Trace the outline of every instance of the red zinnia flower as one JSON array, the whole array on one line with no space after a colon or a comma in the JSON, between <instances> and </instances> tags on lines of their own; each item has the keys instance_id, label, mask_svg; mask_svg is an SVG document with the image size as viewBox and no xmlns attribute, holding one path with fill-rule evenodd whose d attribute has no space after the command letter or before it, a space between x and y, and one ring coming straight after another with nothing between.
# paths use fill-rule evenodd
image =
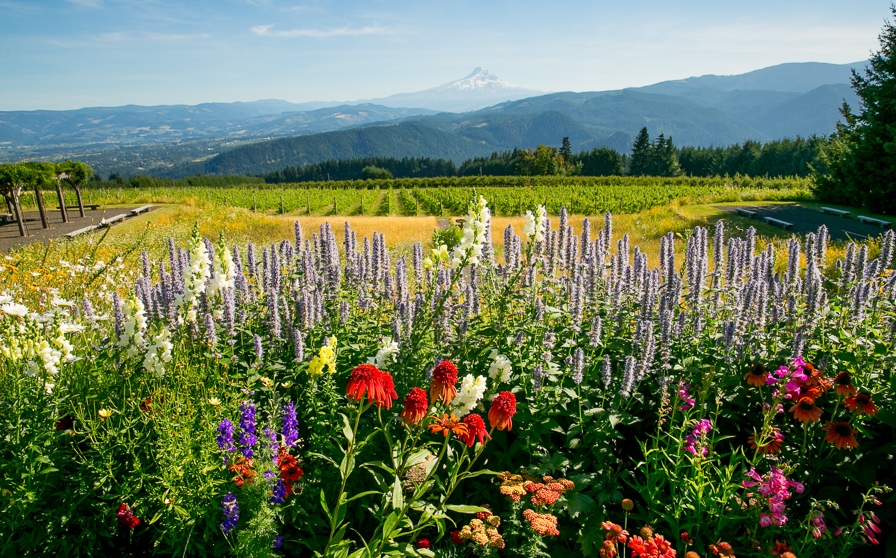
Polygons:
<instances>
[{"instance_id":1,"label":"red zinnia flower","mask_svg":"<svg viewBox=\"0 0 896 558\"><path fill-rule=\"evenodd\" d=\"M850 373L845 371L839 372L835 378L834 383L836 387L835 392L841 395L850 395L856 393L856 389L852 382L852 377Z\"/></svg>"},{"instance_id":2,"label":"red zinnia flower","mask_svg":"<svg viewBox=\"0 0 896 558\"><path fill-rule=\"evenodd\" d=\"M414 546L418 549L426 549L430 548L431 544L429 540L425 538L420 538L422 539L417 540Z\"/></svg>"},{"instance_id":3,"label":"red zinnia flower","mask_svg":"<svg viewBox=\"0 0 896 558\"><path fill-rule=\"evenodd\" d=\"M423 389L415 387L409 392L404 401L404 408L400 415L409 426L413 426L420 422L426 415L429 405L427 394Z\"/></svg>"},{"instance_id":4,"label":"red zinnia flower","mask_svg":"<svg viewBox=\"0 0 896 558\"><path fill-rule=\"evenodd\" d=\"M750 369L744 377L747 381L748 384L757 387L765 386L769 374L761 363L757 363L750 366Z\"/></svg>"},{"instance_id":5,"label":"red zinnia flower","mask_svg":"<svg viewBox=\"0 0 896 558\"><path fill-rule=\"evenodd\" d=\"M500 430L512 430L512 418L516 412L516 398L510 391L501 391L493 400L488 415L491 426Z\"/></svg>"},{"instance_id":6,"label":"red zinnia flower","mask_svg":"<svg viewBox=\"0 0 896 558\"><path fill-rule=\"evenodd\" d=\"M806 424L818 421L822 413L822 410L816 406L814 399L810 397L803 397L799 399L798 403L791 407L790 412L794 414L794 418Z\"/></svg>"},{"instance_id":7,"label":"red zinnia flower","mask_svg":"<svg viewBox=\"0 0 896 558\"><path fill-rule=\"evenodd\" d=\"M458 377L458 371L455 365L450 361L446 360L439 363L434 369L432 373L432 384L430 394L430 400L432 404L440 400L446 405L450 403L457 394L456 385Z\"/></svg>"},{"instance_id":8,"label":"red zinnia flower","mask_svg":"<svg viewBox=\"0 0 896 558\"><path fill-rule=\"evenodd\" d=\"M119 524L126 527L132 531L140 522L140 519L135 516L132 509L126 504L122 503L117 511L117 520Z\"/></svg>"},{"instance_id":9,"label":"red zinnia flower","mask_svg":"<svg viewBox=\"0 0 896 558\"><path fill-rule=\"evenodd\" d=\"M292 483L296 482L304 476L304 472L298 465L295 457L285 452L281 452L278 461L278 468L280 472L279 477L287 482Z\"/></svg>"},{"instance_id":10,"label":"red zinnia flower","mask_svg":"<svg viewBox=\"0 0 896 558\"><path fill-rule=\"evenodd\" d=\"M824 440L835 445L836 449L841 449L845 448L852 449L859 445L855 437L856 432L851 426L849 422L840 422L834 423L828 422L828 426L823 428L827 433Z\"/></svg>"},{"instance_id":11,"label":"red zinnia flower","mask_svg":"<svg viewBox=\"0 0 896 558\"><path fill-rule=\"evenodd\" d=\"M350 378L346 388L346 393L349 398L359 402L367 394L369 403L374 403L379 407L391 408L392 400L398 397L394 389L394 385L391 375L378 369L373 364L361 364L352 370Z\"/></svg>"},{"instance_id":12,"label":"red zinnia flower","mask_svg":"<svg viewBox=\"0 0 896 558\"><path fill-rule=\"evenodd\" d=\"M471 413L464 418L463 421L467 428L467 433L459 437L468 447L473 447L476 440L478 438L480 444L485 444L485 438L490 438L490 436L486 430L485 424L481 416L475 413Z\"/></svg>"},{"instance_id":13,"label":"red zinnia flower","mask_svg":"<svg viewBox=\"0 0 896 558\"><path fill-rule=\"evenodd\" d=\"M877 411L877 406L872 401L872 395L865 393L857 393L859 394L847 397L844 402L844 406L848 409L855 412L859 415L865 414L869 416L874 416Z\"/></svg>"}]
</instances>

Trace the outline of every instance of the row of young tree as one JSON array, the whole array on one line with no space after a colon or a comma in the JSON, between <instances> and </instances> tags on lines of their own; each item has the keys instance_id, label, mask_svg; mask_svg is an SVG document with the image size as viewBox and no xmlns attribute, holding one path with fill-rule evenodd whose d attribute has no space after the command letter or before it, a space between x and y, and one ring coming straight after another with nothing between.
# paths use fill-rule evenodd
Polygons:
<instances>
[{"instance_id":1,"label":"row of young tree","mask_svg":"<svg viewBox=\"0 0 896 558\"><path fill-rule=\"evenodd\" d=\"M29 236L20 201L21 191L33 189L43 229L49 229L49 222L42 190L54 187L58 197L60 211L63 222L70 222L64 198L63 185L69 185L75 190L80 217L85 217L84 205L81 190L82 186L90 180L94 172L89 165L79 161L66 161L61 163L45 162L25 162L0 164L0 191L6 203L8 213L16 220L21 236Z\"/></svg>"},{"instance_id":2,"label":"row of young tree","mask_svg":"<svg viewBox=\"0 0 896 558\"><path fill-rule=\"evenodd\" d=\"M661 134L652 141L645 126L638 134L630 156L608 147L597 147L574 154L568 138L563 138L560 148L540 144L534 149L515 149L469 159L456 166L451 160L407 157L402 159L379 157L345 160L331 160L304 166L287 167L262 176L267 183L278 183L386 178L410 178L483 175L487 176L544 175L619 176L625 175L673 177L683 175L700 177L745 175L752 176L809 176L812 171L826 168L820 153L828 141L822 137L775 140L764 144L753 140L727 147L675 147L671 138Z\"/></svg>"}]
</instances>

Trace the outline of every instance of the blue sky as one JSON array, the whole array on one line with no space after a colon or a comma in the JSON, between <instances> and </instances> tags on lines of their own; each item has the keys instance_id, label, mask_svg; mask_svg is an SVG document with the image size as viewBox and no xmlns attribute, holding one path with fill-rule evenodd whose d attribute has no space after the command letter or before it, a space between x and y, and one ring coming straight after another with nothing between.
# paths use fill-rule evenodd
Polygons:
<instances>
[{"instance_id":1,"label":"blue sky","mask_svg":"<svg viewBox=\"0 0 896 558\"><path fill-rule=\"evenodd\" d=\"M877 35L889 13L890 0L815 1L793 0L730 2L724 0L535 2L527 1L418 1L159 0L0 0L0 110L64 109L131 104L190 104L277 98L295 102L372 98L429 88L464 76L479 65L513 84L544 91L581 91L613 89L705 74L736 74L780 63L809 61L847 63L865 59L878 45Z\"/></svg>"}]
</instances>

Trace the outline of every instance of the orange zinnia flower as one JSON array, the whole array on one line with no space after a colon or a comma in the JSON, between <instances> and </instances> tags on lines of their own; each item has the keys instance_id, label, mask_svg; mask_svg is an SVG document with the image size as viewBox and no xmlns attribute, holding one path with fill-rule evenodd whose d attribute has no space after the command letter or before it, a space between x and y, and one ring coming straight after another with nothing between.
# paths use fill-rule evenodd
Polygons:
<instances>
[{"instance_id":1,"label":"orange zinnia flower","mask_svg":"<svg viewBox=\"0 0 896 558\"><path fill-rule=\"evenodd\" d=\"M781 453L784 438L783 434L776 427L772 432L770 441L758 449L759 453L766 454ZM757 446L754 435L750 435L748 441L751 448L755 451L757 450Z\"/></svg>"},{"instance_id":2,"label":"orange zinnia flower","mask_svg":"<svg viewBox=\"0 0 896 558\"><path fill-rule=\"evenodd\" d=\"M458 371L455 365L450 361L446 360L439 363L434 369L432 373L432 384L430 394L430 402L434 404L437 400L441 400L446 405L450 403L457 394L456 385L458 377Z\"/></svg>"},{"instance_id":3,"label":"orange zinnia flower","mask_svg":"<svg viewBox=\"0 0 896 558\"><path fill-rule=\"evenodd\" d=\"M850 373L845 371L841 371L836 375L834 382L836 393L842 395L850 395L856 393L856 389L852 382L852 377Z\"/></svg>"},{"instance_id":4,"label":"orange zinnia flower","mask_svg":"<svg viewBox=\"0 0 896 558\"><path fill-rule=\"evenodd\" d=\"M516 412L516 398L510 391L501 391L493 400L488 414L489 420L493 428L500 430L512 430L512 419Z\"/></svg>"},{"instance_id":5,"label":"orange zinnia flower","mask_svg":"<svg viewBox=\"0 0 896 558\"><path fill-rule=\"evenodd\" d=\"M747 381L748 384L757 387L765 386L768 376L768 372L761 363L751 364L750 369L744 377Z\"/></svg>"},{"instance_id":6,"label":"orange zinnia flower","mask_svg":"<svg viewBox=\"0 0 896 558\"><path fill-rule=\"evenodd\" d=\"M429 406L426 392L423 389L415 387L409 392L404 401L404 408L400 415L409 426L413 426L420 422L425 416Z\"/></svg>"},{"instance_id":7,"label":"orange zinnia flower","mask_svg":"<svg viewBox=\"0 0 896 558\"><path fill-rule=\"evenodd\" d=\"M834 423L828 422L828 426L823 428L827 433L824 440L835 445L836 449L841 449L845 448L852 449L858 446L858 442L855 437L856 432L851 426L849 422L840 422Z\"/></svg>"},{"instance_id":8,"label":"orange zinnia flower","mask_svg":"<svg viewBox=\"0 0 896 558\"><path fill-rule=\"evenodd\" d=\"M814 399L810 397L802 397L789 411L794 414L794 418L806 424L818 421L822 413L822 410L816 406Z\"/></svg>"},{"instance_id":9,"label":"orange zinnia flower","mask_svg":"<svg viewBox=\"0 0 896 558\"><path fill-rule=\"evenodd\" d=\"M844 406L848 409L855 412L859 415L865 414L869 416L874 416L877 411L877 406L872 401L872 395L865 393L857 393L859 394L847 397L844 402Z\"/></svg>"},{"instance_id":10,"label":"orange zinnia flower","mask_svg":"<svg viewBox=\"0 0 896 558\"><path fill-rule=\"evenodd\" d=\"M378 369L373 364L361 364L352 370L350 378L346 388L346 393L349 398L359 402L367 394L369 403L374 403L379 407L391 408L393 399L397 399L398 396L394 389L394 384L391 375Z\"/></svg>"},{"instance_id":11,"label":"orange zinnia flower","mask_svg":"<svg viewBox=\"0 0 896 558\"><path fill-rule=\"evenodd\" d=\"M462 439L467 435L468 429L467 425L454 415L443 414L441 418L433 417L434 422L428 426L432 433L440 433L447 438L452 432Z\"/></svg>"}]
</instances>

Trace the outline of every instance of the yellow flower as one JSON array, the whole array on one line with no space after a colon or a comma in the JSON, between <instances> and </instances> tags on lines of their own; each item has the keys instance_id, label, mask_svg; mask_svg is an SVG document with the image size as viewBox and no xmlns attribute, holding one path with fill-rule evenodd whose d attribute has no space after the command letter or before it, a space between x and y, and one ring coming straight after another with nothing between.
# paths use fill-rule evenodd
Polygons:
<instances>
[{"instance_id":1,"label":"yellow flower","mask_svg":"<svg viewBox=\"0 0 896 558\"><path fill-rule=\"evenodd\" d=\"M208 403L211 405L216 407L220 405L221 403L220 399L216 397L211 397L213 398L209 398Z\"/></svg>"},{"instance_id":2,"label":"yellow flower","mask_svg":"<svg viewBox=\"0 0 896 558\"><path fill-rule=\"evenodd\" d=\"M110 417L113 411L112 410L103 408L98 411L99 416L103 419Z\"/></svg>"},{"instance_id":3,"label":"yellow flower","mask_svg":"<svg viewBox=\"0 0 896 558\"><path fill-rule=\"evenodd\" d=\"M260 379L261 384L266 387L270 387L272 386L274 382L269 378L263 375Z\"/></svg>"},{"instance_id":4,"label":"yellow flower","mask_svg":"<svg viewBox=\"0 0 896 558\"><path fill-rule=\"evenodd\" d=\"M280 385L285 389L289 389L294 384L291 382L282 382Z\"/></svg>"},{"instance_id":5,"label":"yellow flower","mask_svg":"<svg viewBox=\"0 0 896 558\"><path fill-rule=\"evenodd\" d=\"M335 370L336 354L334 349L337 341L335 336L328 338L329 345L325 345L320 348L317 356L313 357L308 366L308 372L311 376L315 377L323 373L325 366L330 374L334 374Z\"/></svg>"}]
</instances>

